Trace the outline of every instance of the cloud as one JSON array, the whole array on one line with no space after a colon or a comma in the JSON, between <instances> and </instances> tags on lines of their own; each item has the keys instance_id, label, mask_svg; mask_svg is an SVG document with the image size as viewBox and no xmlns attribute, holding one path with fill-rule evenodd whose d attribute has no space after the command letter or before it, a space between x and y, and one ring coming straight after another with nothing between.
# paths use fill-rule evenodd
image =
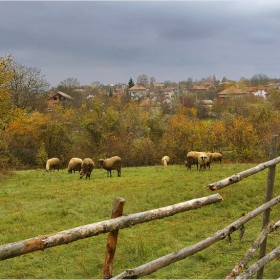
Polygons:
<instances>
[{"instance_id":1,"label":"cloud","mask_svg":"<svg viewBox=\"0 0 280 280\"><path fill-rule=\"evenodd\" d=\"M0 35L6 39L0 41L0 55L13 54L15 60L28 66L39 68L54 87L62 80L74 76L83 83L89 84L97 80L103 83L127 82L131 76L135 81L139 75L144 74L155 77L159 81L169 80L178 81L191 77L198 79L212 75L237 79L243 76L250 78L255 74L263 73L276 78L279 70L276 62L279 58L279 38L278 34L280 3L273 1L176 1L171 2L161 1L87 1L83 2L69 1L29 2L1 2Z\"/></svg>"}]
</instances>

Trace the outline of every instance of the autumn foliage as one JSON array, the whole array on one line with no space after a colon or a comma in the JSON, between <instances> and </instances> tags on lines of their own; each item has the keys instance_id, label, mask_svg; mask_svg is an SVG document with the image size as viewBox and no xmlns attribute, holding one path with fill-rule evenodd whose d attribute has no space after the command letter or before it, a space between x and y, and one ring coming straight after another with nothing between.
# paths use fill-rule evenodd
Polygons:
<instances>
[{"instance_id":1,"label":"autumn foliage","mask_svg":"<svg viewBox=\"0 0 280 280\"><path fill-rule=\"evenodd\" d=\"M225 161L254 162L268 158L270 135L279 133L280 119L278 112L278 94L276 90L266 102L262 99L247 103L240 101L231 103L230 106L215 104L214 108L220 113L216 118L200 118L198 112L199 108L189 107L177 100L168 104L162 104L150 103L144 106L138 102L114 96L110 97L105 93L101 91L92 99L83 104L78 108L64 108L57 106L51 111L33 111L28 113L22 109L11 106L8 82L12 75L7 69L12 58L8 57L7 59L1 58L0 63L0 168L11 167L16 169L29 168L43 168L47 158L59 157L65 168L70 158L75 157L83 158L88 157L93 158L97 162L99 158L104 158L119 155L123 160L124 166L137 166L162 164L160 161L163 155L169 155L171 159L171 164L184 164L187 153L192 150L211 152L217 151L223 153ZM275 105L272 100L276 100Z\"/></svg>"}]
</instances>

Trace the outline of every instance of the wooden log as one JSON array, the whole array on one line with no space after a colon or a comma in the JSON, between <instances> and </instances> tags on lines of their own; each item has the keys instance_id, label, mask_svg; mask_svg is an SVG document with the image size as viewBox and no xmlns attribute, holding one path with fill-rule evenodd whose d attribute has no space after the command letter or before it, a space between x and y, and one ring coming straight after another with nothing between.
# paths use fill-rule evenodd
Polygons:
<instances>
[{"instance_id":1,"label":"wooden log","mask_svg":"<svg viewBox=\"0 0 280 280\"><path fill-rule=\"evenodd\" d=\"M244 272L235 278L238 279L248 279L252 276L262 268L268 263L273 260L279 256L280 256L280 246L279 246L261 259L252 265Z\"/></svg>"},{"instance_id":2,"label":"wooden log","mask_svg":"<svg viewBox=\"0 0 280 280\"><path fill-rule=\"evenodd\" d=\"M275 228L275 223L273 222L269 222L264 228L261 232L257 239L255 241L246 253L243 259L234 267L232 271L228 273L225 279L235 279L235 277L239 275L242 270L248 263L253 256L256 251L260 246L263 241L269 233L273 231Z\"/></svg>"},{"instance_id":3,"label":"wooden log","mask_svg":"<svg viewBox=\"0 0 280 280\"><path fill-rule=\"evenodd\" d=\"M113 263L116 249L117 243L118 234L119 230L115 230L108 233L107 245L106 248L105 259L103 268L102 279L108 279L112 277L113 267ZM113 205L112 213L111 215L111 219L116 218L122 216L125 200L122 198L115 198Z\"/></svg>"},{"instance_id":4,"label":"wooden log","mask_svg":"<svg viewBox=\"0 0 280 280\"><path fill-rule=\"evenodd\" d=\"M260 206L229 225L225 229L220 230L210 237L194 245L187 247L175 252L162 257L140 266L132 269L129 269L116 276L110 279L134 279L151 274L161 268L169 265L173 263L184 259L187 257L205 249L217 242L223 239L227 236L235 231L247 222L255 217L260 214L267 209L279 203L280 201L280 196L279 196Z\"/></svg>"},{"instance_id":5,"label":"wooden log","mask_svg":"<svg viewBox=\"0 0 280 280\"><path fill-rule=\"evenodd\" d=\"M276 158L260 164L252 168L248 169L224 179L210 184L205 187L208 187L210 190L215 191L222 188L223 188L227 186L238 182L245 178L246 178L263 170L278 163L280 163L280 157L278 157Z\"/></svg>"},{"instance_id":6,"label":"wooden log","mask_svg":"<svg viewBox=\"0 0 280 280\"><path fill-rule=\"evenodd\" d=\"M120 217L70 229L56 233L47 235L39 236L25 240L12 243L0 246L0 261L3 260L32 252L46 249L52 247L70 243L82 239L94 236L112 231L129 227L154 220L160 219L187 211L196 209L214 203L222 201L222 197L218 194L198 198L161 208Z\"/></svg>"}]
</instances>

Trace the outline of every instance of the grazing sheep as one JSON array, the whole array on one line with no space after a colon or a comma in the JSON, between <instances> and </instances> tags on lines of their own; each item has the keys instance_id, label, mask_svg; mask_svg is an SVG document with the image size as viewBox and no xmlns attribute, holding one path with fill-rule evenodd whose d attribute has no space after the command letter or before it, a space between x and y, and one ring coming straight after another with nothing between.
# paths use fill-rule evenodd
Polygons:
<instances>
[{"instance_id":1,"label":"grazing sheep","mask_svg":"<svg viewBox=\"0 0 280 280\"><path fill-rule=\"evenodd\" d=\"M99 159L99 163L106 171L107 169L107 178L110 174L110 177L112 177L111 171L113 170L117 170L118 174L118 177L121 177L121 173L122 159L118 156L113 156L113 157L105 159Z\"/></svg>"},{"instance_id":2,"label":"grazing sheep","mask_svg":"<svg viewBox=\"0 0 280 280\"><path fill-rule=\"evenodd\" d=\"M163 162L161 163L165 166L167 166L168 165L170 161L170 157L168 156L164 156L161 161Z\"/></svg>"},{"instance_id":3,"label":"grazing sheep","mask_svg":"<svg viewBox=\"0 0 280 280\"><path fill-rule=\"evenodd\" d=\"M208 152L206 153L209 159L208 163L206 165L210 170L210 165L212 162L212 153L210 152Z\"/></svg>"},{"instance_id":4,"label":"grazing sheep","mask_svg":"<svg viewBox=\"0 0 280 280\"><path fill-rule=\"evenodd\" d=\"M198 170L198 159L199 152L195 151L190 151L187 155L185 165L187 166L189 170L191 170L191 166L194 165L196 165Z\"/></svg>"},{"instance_id":5,"label":"grazing sheep","mask_svg":"<svg viewBox=\"0 0 280 280\"><path fill-rule=\"evenodd\" d=\"M79 172L81 171L81 167L83 160L79 158L71 158L68 164L68 173L72 173L73 170L75 174L75 171L79 171Z\"/></svg>"},{"instance_id":6,"label":"grazing sheep","mask_svg":"<svg viewBox=\"0 0 280 280\"><path fill-rule=\"evenodd\" d=\"M220 153L215 152L211 154L212 156L212 162L217 162L221 163L222 161L222 154Z\"/></svg>"},{"instance_id":7,"label":"grazing sheep","mask_svg":"<svg viewBox=\"0 0 280 280\"><path fill-rule=\"evenodd\" d=\"M82 162L80 174L80 180L86 173L86 178L90 179L91 173L93 169L95 166L93 160L89 158L85 158Z\"/></svg>"},{"instance_id":8,"label":"grazing sheep","mask_svg":"<svg viewBox=\"0 0 280 280\"><path fill-rule=\"evenodd\" d=\"M56 168L59 172L60 166L60 160L57 158L50 158L52 159L48 159L46 163L46 171L48 172L52 170L54 171Z\"/></svg>"},{"instance_id":9,"label":"grazing sheep","mask_svg":"<svg viewBox=\"0 0 280 280\"><path fill-rule=\"evenodd\" d=\"M198 163L200 166L200 171L203 167L205 170L207 165L208 166L210 170L210 160L208 156L207 157L207 153L204 152L200 152L198 155Z\"/></svg>"}]
</instances>

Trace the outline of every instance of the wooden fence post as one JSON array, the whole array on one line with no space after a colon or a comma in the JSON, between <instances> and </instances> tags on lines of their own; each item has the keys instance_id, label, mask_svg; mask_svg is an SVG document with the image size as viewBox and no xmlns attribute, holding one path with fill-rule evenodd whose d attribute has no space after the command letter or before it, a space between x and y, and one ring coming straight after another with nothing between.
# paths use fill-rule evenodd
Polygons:
<instances>
[{"instance_id":1,"label":"wooden fence post","mask_svg":"<svg viewBox=\"0 0 280 280\"><path fill-rule=\"evenodd\" d=\"M108 233L107 244L106 248L105 259L103 268L102 279L108 279L112 277L113 265L114 257L116 249L117 241L118 234L119 230L115 230ZM113 207L111 215L111 219L116 218L120 216L122 216L123 212L124 202L125 204L125 199L121 198L115 198L114 200Z\"/></svg>"},{"instance_id":2,"label":"wooden fence post","mask_svg":"<svg viewBox=\"0 0 280 280\"><path fill-rule=\"evenodd\" d=\"M274 183L275 175L276 165L269 167L268 174L267 182L266 195L265 202L267 202L271 200L272 199ZM271 137L271 141L269 159L271 160L277 157L277 155L278 135L272 135ZM267 209L263 214L263 218L262 229L268 224L270 217L270 213L271 209ZM267 237L266 237L260 247L259 259L260 259L264 257L266 253ZM264 267L262 267L257 273L257 279L262 279L263 277L263 271Z\"/></svg>"}]
</instances>

